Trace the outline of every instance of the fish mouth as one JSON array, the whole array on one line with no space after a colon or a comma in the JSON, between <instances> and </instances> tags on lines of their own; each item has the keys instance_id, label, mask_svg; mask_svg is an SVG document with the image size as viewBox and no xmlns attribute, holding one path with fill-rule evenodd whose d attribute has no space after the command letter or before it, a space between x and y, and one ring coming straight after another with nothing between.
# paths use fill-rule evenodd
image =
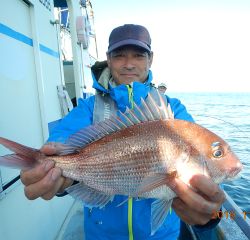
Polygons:
<instances>
[{"instance_id":1,"label":"fish mouth","mask_svg":"<svg viewBox=\"0 0 250 240\"><path fill-rule=\"evenodd\" d=\"M241 163L237 163L237 166L231 168L228 172L230 177L234 177L238 175L241 170L242 170L243 166Z\"/></svg>"}]
</instances>

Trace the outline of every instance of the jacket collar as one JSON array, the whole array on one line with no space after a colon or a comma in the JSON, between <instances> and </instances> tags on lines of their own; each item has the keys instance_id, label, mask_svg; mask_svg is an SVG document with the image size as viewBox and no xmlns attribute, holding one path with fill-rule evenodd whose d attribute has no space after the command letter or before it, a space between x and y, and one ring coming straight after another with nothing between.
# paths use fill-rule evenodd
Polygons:
<instances>
[{"instance_id":1,"label":"jacket collar","mask_svg":"<svg viewBox=\"0 0 250 240\"><path fill-rule=\"evenodd\" d=\"M142 97L145 101L145 99L147 95L150 90L150 87L154 85L151 83L152 79L152 74L151 70L149 70L148 77L148 79L146 83L136 82L132 82L134 83L129 85L132 89L131 93L129 93L128 88L125 84L114 87L114 88L108 84L108 83L110 79L108 77L104 82L103 77L104 76L100 76L102 84L99 84L95 78L94 74L92 74L93 80L94 81L93 88L100 91L103 95L104 96L108 93L109 93L111 98L116 101L119 110L123 112L127 111L126 110L126 106L130 107L131 109L131 100L137 104L138 105L140 104L141 100ZM106 88L102 87L106 85ZM107 89L107 86L109 86L109 89ZM109 74L105 74L106 76Z\"/></svg>"}]
</instances>

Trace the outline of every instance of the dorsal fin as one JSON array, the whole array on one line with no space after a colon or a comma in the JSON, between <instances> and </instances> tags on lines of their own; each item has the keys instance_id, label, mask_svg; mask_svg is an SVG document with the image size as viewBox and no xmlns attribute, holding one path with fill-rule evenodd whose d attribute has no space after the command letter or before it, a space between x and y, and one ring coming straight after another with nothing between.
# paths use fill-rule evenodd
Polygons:
<instances>
[{"instance_id":1,"label":"dorsal fin","mask_svg":"<svg viewBox=\"0 0 250 240\"><path fill-rule=\"evenodd\" d=\"M154 116L152 112L149 107L143 99L141 97L141 101L140 106L139 106L142 111L146 116L148 120L149 121L153 121L154 119L155 121Z\"/></svg>"},{"instance_id":2,"label":"dorsal fin","mask_svg":"<svg viewBox=\"0 0 250 240\"><path fill-rule=\"evenodd\" d=\"M60 155L64 155L72 153L81 149L82 148L112 132L134 125L149 121L164 119L174 119L174 115L169 104L166 106L164 101L161 95L157 89L160 102L160 106L158 106L156 102L149 93L148 96L148 105L141 97L141 102L139 106L134 103L133 104L134 107L133 110L127 108L125 114L120 112L120 116L118 117L111 115L110 119L106 119L103 121L101 121L97 124L91 125L80 130L72 135L67 139L66 144L67 144L61 152Z\"/></svg>"},{"instance_id":3,"label":"dorsal fin","mask_svg":"<svg viewBox=\"0 0 250 240\"><path fill-rule=\"evenodd\" d=\"M134 107L133 110L135 114L140 120L141 122L145 122L149 121L149 120L142 110L142 109L138 107L136 103L134 103Z\"/></svg>"},{"instance_id":4,"label":"dorsal fin","mask_svg":"<svg viewBox=\"0 0 250 240\"><path fill-rule=\"evenodd\" d=\"M125 113L130 119L134 124L138 124L141 123L140 119L138 118L134 112L127 107L126 108L126 112Z\"/></svg>"},{"instance_id":5,"label":"dorsal fin","mask_svg":"<svg viewBox=\"0 0 250 240\"><path fill-rule=\"evenodd\" d=\"M163 119L163 116L162 115L159 107L155 101L150 94L149 92L148 97L148 105L150 109L153 114L155 120L159 120Z\"/></svg>"}]
</instances>

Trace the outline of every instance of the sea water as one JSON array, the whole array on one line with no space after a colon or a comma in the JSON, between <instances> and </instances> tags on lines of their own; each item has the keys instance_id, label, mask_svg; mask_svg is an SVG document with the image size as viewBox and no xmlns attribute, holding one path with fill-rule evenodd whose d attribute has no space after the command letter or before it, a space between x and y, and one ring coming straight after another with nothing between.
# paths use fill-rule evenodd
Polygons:
<instances>
[{"instance_id":1,"label":"sea water","mask_svg":"<svg viewBox=\"0 0 250 240\"><path fill-rule=\"evenodd\" d=\"M221 137L227 142L243 164L243 169L241 172L241 179L224 185L225 190L229 195L244 212L245 210L246 216L250 217L250 142L250 93L219 93L215 92L211 93L207 93L197 92L193 93L187 92L183 93L179 92L178 93L170 92L166 94L172 98L178 98L186 107L188 111L193 117L196 122L201 125L212 131Z\"/></svg>"}]
</instances>

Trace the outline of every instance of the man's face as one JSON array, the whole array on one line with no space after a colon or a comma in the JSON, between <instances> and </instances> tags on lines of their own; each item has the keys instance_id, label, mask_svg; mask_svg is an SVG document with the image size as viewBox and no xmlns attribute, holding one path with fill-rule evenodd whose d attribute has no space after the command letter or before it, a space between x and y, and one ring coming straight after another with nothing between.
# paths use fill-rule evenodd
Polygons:
<instances>
[{"instance_id":1,"label":"man's face","mask_svg":"<svg viewBox=\"0 0 250 240\"><path fill-rule=\"evenodd\" d=\"M164 94L166 90L166 88L162 86L158 88L163 92Z\"/></svg>"},{"instance_id":2,"label":"man's face","mask_svg":"<svg viewBox=\"0 0 250 240\"><path fill-rule=\"evenodd\" d=\"M151 52L151 56L149 59L148 53L142 48L132 45L126 45L111 52L111 56L107 55L107 59L108 67L110 68L112 76L117 86L124 84L128 84L132 82L144 82L147 78L149 69L151 66L153 59L153 52Z\"/></svg>"}]
</instances>

